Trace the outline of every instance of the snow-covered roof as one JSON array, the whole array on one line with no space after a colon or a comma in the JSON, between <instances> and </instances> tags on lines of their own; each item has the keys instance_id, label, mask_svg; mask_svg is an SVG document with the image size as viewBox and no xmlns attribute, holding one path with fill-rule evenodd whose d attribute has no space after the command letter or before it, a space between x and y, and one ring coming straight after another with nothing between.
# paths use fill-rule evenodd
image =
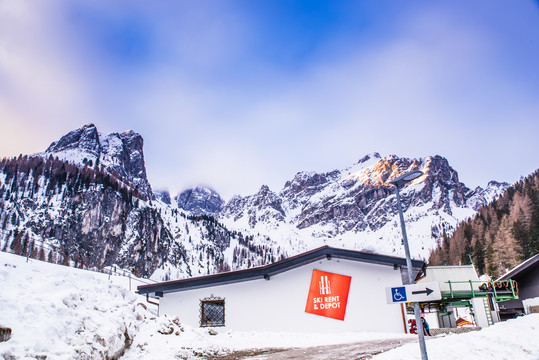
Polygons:
<instances>
[{"instance_id":1,"label":"snow-covered roof","mask_svg":"<svg viewBox=\"0 0 539 360\"><path fill-rule=\"evenodd\" d=\"M529 271L531 271L538 263L539 265L539 254L537 254L518 265L509 271L497 280L505 280L512 279L521 275L523 275Z\"/></svg>"},{"instance_id":2,"label":"snow-covered roof","mask_svg":"<svg viewBox=\"0 0 539 360\"><path fill-rule=\"evenodd\" d=\"M214 285L220 285L258 279L265 279L269 280L272 276L315 261L325 258L329 259L336 258L393 266L406 267L406 259L399 257L378 254L324 246L265 266L248 269L192 278L139 286L137 291L141 294L149 294L154 293L158 296L162 296L163 293L206 287ZM412 265L415 272L421 271L425 267L425 262L420 260L412 260Z\"/></svg>"}]
</instances>

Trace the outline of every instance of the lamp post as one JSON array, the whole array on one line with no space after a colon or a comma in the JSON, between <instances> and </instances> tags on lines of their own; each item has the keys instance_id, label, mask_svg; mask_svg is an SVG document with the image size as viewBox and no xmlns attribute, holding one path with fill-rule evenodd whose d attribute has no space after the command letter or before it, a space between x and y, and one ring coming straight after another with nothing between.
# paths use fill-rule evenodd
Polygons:
<instances>
[{"instance_id":1,"label":"lamp post","mask_svg":"<svg viewBox=\"0 0 539 360\"><path fill-rule=\"evenodd\" d=\"M399 191L399 188L403 187L405 183L409 182L423 175L423 171L415 170L404 174L389 182L390 183L395 186L396 190L397 204L400 218L404 249L405 249L406 260L408 275L408 284L413 284L414 280L412 264L408 242L402 208ZM426 349L425 340L422 321L418 302L414 302L414 312L416 321L416 325L421 353L422 360L428 360Z\"/></svg>"}]
</instances>

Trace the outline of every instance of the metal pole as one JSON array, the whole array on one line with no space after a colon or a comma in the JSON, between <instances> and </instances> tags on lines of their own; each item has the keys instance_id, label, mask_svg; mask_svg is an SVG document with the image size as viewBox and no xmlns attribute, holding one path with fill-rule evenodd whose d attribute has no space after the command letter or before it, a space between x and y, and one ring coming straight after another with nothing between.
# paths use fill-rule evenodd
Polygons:
<instances>
[{"instance_id":1,"label":"metal pole","mask_svg":"<svg viewBox=\"0 0 539 360\"><path fill-rule=\"evenodd\" d=\"M414 284L413 278L414 280L412 264L407 237L404 220L399 191L399 186L395 184L397 200L397 205L399 213L403 238L403 243L405 250L406 259L408 275L408 284ZM421 352L421 356L422 360L428 360L426 349L425 339L423 331L423 326L418 302L414 303L414 311L416 322L416 327L418 335L420 348Z\"/></svg>"}]
</instances>

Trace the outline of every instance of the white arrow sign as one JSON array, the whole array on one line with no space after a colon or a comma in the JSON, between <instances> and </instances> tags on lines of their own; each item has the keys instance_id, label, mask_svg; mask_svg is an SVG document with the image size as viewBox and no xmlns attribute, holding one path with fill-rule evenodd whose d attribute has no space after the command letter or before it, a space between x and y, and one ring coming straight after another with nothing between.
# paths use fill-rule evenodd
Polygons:
<instances>
[{"instance_id":1,"label":"white arrow sign","mask_svg":"<svg viewBox=\"0 0 539 360\"><path fill-rule=\"evenodd\" d=\"M422 302L438 300L442 298L438 282L430 282L426 283L412 284L386 288L386 296L388 304L407 302Z\"/></svg>"}]
</instances>

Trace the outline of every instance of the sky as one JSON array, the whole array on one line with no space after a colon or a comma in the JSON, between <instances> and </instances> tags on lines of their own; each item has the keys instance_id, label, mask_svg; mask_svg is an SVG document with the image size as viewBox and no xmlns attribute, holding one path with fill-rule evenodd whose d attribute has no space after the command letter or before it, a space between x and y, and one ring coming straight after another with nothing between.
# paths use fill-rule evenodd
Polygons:
<instances>
[{"instance_id":1,"label":"sky","mask_svg":"<svg viewBox=\"0 0 539 360\"><path fill-rule=\"evenodd\" d=\"M467 187L484 186L491 180L513 182L539 168L539 1L474 0L438 1L394 0L361 1L227 0L110 1L104 0L0 0L0 157L41 152L67 132L93 122L102 134L132 130L142 135L148 177L154 189L169 189L172 195L190 186L203 185L212 187L228 200L235 194L253 195L264 183L276 192L299 171L324 172L348 167L370 152L403 157L445 156Z\"/></svg>"}]
</instances>

